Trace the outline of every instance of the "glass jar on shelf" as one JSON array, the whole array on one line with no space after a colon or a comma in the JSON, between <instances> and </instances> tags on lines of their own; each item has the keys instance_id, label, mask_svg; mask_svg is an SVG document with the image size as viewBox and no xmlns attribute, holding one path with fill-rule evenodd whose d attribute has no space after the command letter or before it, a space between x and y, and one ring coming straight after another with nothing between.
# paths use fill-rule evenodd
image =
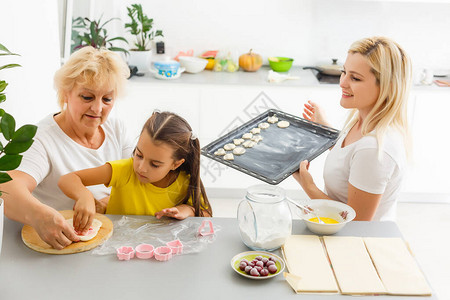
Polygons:
<instances>
[{"instance_id":1,"label":"glass jar on shelf","mask_svg":"<svg viewBox=\"0 0 450 300\"><path fill-rule=\"evenodd\" d=\"M247 246L253 250L273 251L279 248L285 241L292 231L292 217L290 209L285 199L286 198L285 191L280 187L268 185L256 185L248 188L245 199L241 201L238 207L237 217L242 241Z\"/></svg>"}]
</instances>

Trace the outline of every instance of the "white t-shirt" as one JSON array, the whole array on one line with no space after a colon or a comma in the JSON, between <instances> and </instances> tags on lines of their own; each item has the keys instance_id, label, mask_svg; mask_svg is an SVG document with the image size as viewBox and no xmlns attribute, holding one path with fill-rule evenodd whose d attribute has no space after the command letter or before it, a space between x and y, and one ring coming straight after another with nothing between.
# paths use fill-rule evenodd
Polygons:
<instances>
[{"instance_id":1,"label":"white t-shirt","mask_svg":"<svg viewBox=\"0 0 450 300\"><path fill-rule=\"evenodd\" d=\"M390 220L394 221L396 217L396 201L400 190L403 177L406 170L406 153L404 144L401 135L392 131L385 136L383 148L380 161L378 158L378 143L373 133L343 148L342 144L348 132L343 133L327 156L324 168L324 175L325 189L328 196L332 199L347 203L348 195L348 183L363 191L374 194L383 194L378 207L372 220L385 221Z\"/></svg>"},{"instance_id":2,"label":"white t-shirt","mask_svg":"<svg viewBox=\"0 0 450 300\"><path fill-rule=\"evenodd\" d=\"M104 164L108 161L121 159L130 157L135 145L135 137L127 135L125 128L122 122L116 119L109 117L105 123L101 126L105 134L105 139L102 145L97 149L89 149L77 143L64 133L53 118L53 115L49 115L37 124L38 128L33 144L24 154L21 164L17 170L25 172L31 176L36 180L37 185L32 194L43 203L52 207L58 210L72 209L75 202L64 195L57 185L60 176L78 170L100 166ZM103 184L89 187L96 199L104 198L110 194L110 188L106 188Z\"/></svg>"}]
</instances>

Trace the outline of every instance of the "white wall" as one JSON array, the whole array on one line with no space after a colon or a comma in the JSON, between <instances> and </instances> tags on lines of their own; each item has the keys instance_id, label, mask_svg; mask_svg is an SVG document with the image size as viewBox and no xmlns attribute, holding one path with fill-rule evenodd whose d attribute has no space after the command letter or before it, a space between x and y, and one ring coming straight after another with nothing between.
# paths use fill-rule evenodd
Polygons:
<instances>
[{"instance_id":1,"label":"white wall","mask_svg":"<svg viewBox=\"0 0 450 300\"><path fill-rule=\"evenodd\" d=\"M3 70L0 71L0 78L6 80L9 84L6 90L7 101L0 106L15 117L18 126L28 123L35 123L51 112L57 112L56 95L53 89L53 76L59 65L60 56L57 7L57 0L28 1L24 0L12 0L10 1L2 1L0 12L0 42L12 52L20 54L22 56L0 56L0 65L11 63L19 63L23 67Z\"/></svg>"},{"instance_id":2,"label":"white wall","mask_svg":"<svg viewBox=\"0 0 450 300\"><path fill-rule=\"evenodd\" d=\"M311 65L329 62L331 57L337 57L343 63L348 48L353 41L367 36L384 35L394 38L409 52L416 67L443 68L450 68L450 35L445 34L450 26L450 3L440 3L441 1L386 1L336 0L239 0L217 1L193 0L179 1L125 0L95 0L93 5L94 15L98 17L103 13L105 19L119 16L123 23L128 21L126 6L135 3L141 3L148 16L154 19L155 29L163 29L166 39L166 44L171 54L192 49L198 54L206 50L225 49L241 54L252 48L264 57L273 56L290 56L295 58L295 64L304 65ZM115 33L130 37L119 22L113 22L111 28Z\"/></svg>"}]
</instances>

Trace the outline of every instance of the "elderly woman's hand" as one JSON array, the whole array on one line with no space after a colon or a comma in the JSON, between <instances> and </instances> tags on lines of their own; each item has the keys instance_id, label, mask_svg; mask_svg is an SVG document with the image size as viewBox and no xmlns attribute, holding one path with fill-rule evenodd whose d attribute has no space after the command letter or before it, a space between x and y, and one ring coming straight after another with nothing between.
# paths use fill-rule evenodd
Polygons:
<instances>
[{"instance_id":1,"label":"elderly woman's hand","mask_svg":"<svg viewBox=\"0 0 450 300\"><path fill-rule=\"evenodd\" d=\"M40 218L36 218L37 222L31 224L35 229L44 242L50 245L54 248L59 250L69 245L73 242L79 241L79 239L71 227L66 222L64 217L57 211L50 207L46 206L42 206L43 210L38 214Z\"/></svg>"}]
</instances>

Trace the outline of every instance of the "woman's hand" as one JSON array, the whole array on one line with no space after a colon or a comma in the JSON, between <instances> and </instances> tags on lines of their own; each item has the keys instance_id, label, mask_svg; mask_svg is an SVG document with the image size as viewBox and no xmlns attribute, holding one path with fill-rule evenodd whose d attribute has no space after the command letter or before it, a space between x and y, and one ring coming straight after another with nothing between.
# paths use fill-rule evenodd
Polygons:
<instances>
[{"instance_id":1,"label":"woman's hand","mask_svg":"<svg viewBox=\"0 0 450 300\"><path fill-rule=\"evenodd\" d=\"M43 210L39 214L39 218L36 223L32 224L33 227L36 231L43 241L50 245L54 248L60 250L71 244L73 242L79 241L79 239L69 224L66 222L64 217L58 212L52 208L48 206L42 206Z\"/></svg>"},{"instance_id":2,"label":"woman's hand","mask_svg":"<svg viewBox=\"0 0 450 300\"><path fill-rule=\"evenodd\" d=\"M308 120L314 122L321 124L321 125L330 126L326 119L326 117L322 109L319 105L312 101L308 100L308 102L304 104L303 117Z\"/></svg>"},{"instance_id":3,"label":"woman's hand","mask_svg":"<svg viewBox=\"0 0 450 300\"><path fill-rule=\"evenodd\" d=\"M164 216L165 216L177 219L182 220L188 217L194 216L194 210L191 206L184 204L178 206L170 208L167 208L155 213L155 218L159 219Z\"/></svg>"},{"instance_id":4,"label":"woman's hand","mask_svg":"<svg viewBox=\"0 0 450 300\"><path fill-rule=\"evenodd\" d=\"M106 210L109 200L110 196L103 198L99 200L95 199L95 204L96 212L100 214L105 214Z\"/></svg>"},{"instance_id":5,"label":"woman's hand","mask_svg":"<svg viewBox=\"0 0 450 300\"><path fill-rule=\"evenodd\" d=\"M81 233L81 235L85 235L91 226L95 215L96 211L95 199L91 196L89 197L85 197L77 200L74 206L74 211L73 224L74 228L77 233Z\"/></svg>"},{"instance_id":6,"label":"woman's hand","mask_svg":"<svg viewBox=\"0 0 450 300\"><path fill-rule=\"evenodd\" d=\"M298 172L293 173L293 177L299 182L302 187L302 188L309 197L311 199L330 199L329 197L318 188L314 182L313 178L310 173L308 169L309 169L309 163L306 159L300 163Z\"/></svg>"}]
</instances>

